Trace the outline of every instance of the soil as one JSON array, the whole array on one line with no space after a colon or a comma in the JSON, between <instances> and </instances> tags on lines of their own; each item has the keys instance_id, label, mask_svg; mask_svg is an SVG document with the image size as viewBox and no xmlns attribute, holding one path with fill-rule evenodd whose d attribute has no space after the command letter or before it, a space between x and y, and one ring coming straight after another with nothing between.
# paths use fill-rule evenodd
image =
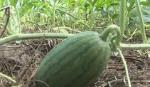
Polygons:
<instances>
[{"instance_id":1,"label":"soil","mask_svg":"<svg viewBox=\"0 0 150 87\"><path fill-rule=\"evenodd\" d=\"M22 42L17 44L15 43L11 43L0 46L0 72L1 72L16 79L17 81L21 86L22 87L28 87L28 84L32 81L32 77L33 78L38 66L43 58L46 54L48 52L57 44L62 40L58 40L54 39L56 40L38 40L30 41L31 40L23 41ZM129 70L129 74L131 79L132 85L132 87L150 87L150 59L148 53L148 51L138 50L131 50L123 49L123 53L127 62ZM90 87L127 87L127 82L126 78L125 69L121 59L118 55L112 55L106 68L104 72L99 77L97 80L98 81L93 82ZM12 87L12 85L14 86L17 84L13 84L9 81L3 78L1 78L0 81L0 87Z\"/></svg>"}]
</instances>

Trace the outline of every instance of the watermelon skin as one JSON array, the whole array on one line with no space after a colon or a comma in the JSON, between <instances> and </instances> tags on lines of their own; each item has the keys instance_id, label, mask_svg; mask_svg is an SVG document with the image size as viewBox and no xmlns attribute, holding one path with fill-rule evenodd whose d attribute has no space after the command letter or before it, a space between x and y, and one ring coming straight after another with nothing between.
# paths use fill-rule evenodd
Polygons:
<instances>
[{"instance_id":1,"label":"watermelon skin","mask_svg":"<svg viewBox=\"0 0 150 87\"><path fill-rule=\"evenodd\" d=\"M70 37L66 39L61 43L54 47L45 57L41 63L39 67L35 77L39 81L41 82L37 82L37 87L47 87L46 84L50 86L48 87L87 87L90 82L91 82L98 77L100 73L104 70L108 60L111 54L111 49L108 42L101 40L98 33L90 31L85 31L87 32L82 32Z\"/></svg>"}]
</instances>

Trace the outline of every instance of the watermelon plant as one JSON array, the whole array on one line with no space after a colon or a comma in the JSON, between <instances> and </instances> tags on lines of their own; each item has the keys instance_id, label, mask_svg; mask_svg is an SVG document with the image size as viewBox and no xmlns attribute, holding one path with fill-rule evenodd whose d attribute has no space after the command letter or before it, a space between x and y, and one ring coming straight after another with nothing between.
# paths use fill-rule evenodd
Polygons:
<instances>
[{"instance_id":1,"label":"watermelon plant","mask_svg":"<svg viewBox=\"0 0 150 87\"><path fill-rule=\"evenodd\" d=\"M61 43L54 48L47 54L39 67L39 68L35 77L38 82L37 83L37 87L46 87L45 83L46 84L51 87L87 87L89 83L93 81L94 79L98 77L98 76L104 69L111 54L111 47L109 47L113 44L117 44L119 39L115 37L120 37L120 33L118 29L118 28L113 25L114 26L109 27L100 36L98 33L90 31L82 32L75 35L66 39ZM110 32L114 31L113 30L117 31L117 34L112 36L110 36L114 38L108 38Z\"/></svg>"},{"instance_id":2,"label":"watermelon plant","mask_svg":"<svg viewBox=\"0 0 150 87\"><path fill-rule=\"evenodd\" d=\"M122 39L126 39L128 38L126 33L130 31L129 27L134 27L130 25L132 21L139 26L136 27L138 28L142 37L143 43L147 43L148 38L145 32L145 23L149 23L149 0L120 0L122 1L116 0L22 0L18 1L14 0L0 0L0 6L3 9L0 9L0 19L1 19L4 19L4 23L0 23L0 29L4 25L4 36L2 32L1 34L0 45L2 45L11 41L31 39L48 38L62 38L60 39L68 38L58 45L46 55L39 68L36 74L37 86L41 87L45 87L47 85L54 87L85 87L97 77L105 69L108 60L112 52L117 51L118 46L121 46L121 48L138 48L138 49L150 47L150 44L127 44L119 43ZM100 34L96 33L103 31L104 27L111 24L116 24L120 26L120 30L115 26L110 26L106 29ZM16 84L16 81L0 73L0 77L1 76L5 78ZM10 7L10 13L8 16L5 12L3 17L3 13L6 9L6 7ZM38 33L26 33L30 27L35 30L34 32L38 31ZM58 31L67 31L64 33L53 33L51 32L58 28ZM128 73L127 74L128 86L131 87L131 84ZM69 34L72 33L76 33L73 31L82 32L77 34ZM126 73L128 71L127 66L125 66ZM131 38L136 33L132 32ZM9 22L6 21L9 16L10 16ZM124 65L126 65L124 58L123 60ZM119 48L119 52L121 55L121 51ZM112 33L113 29L116 32ZM121 35L119 34L121 30ZM0 22L3 22L2 20Z\"/></svg>"}]
</instances>

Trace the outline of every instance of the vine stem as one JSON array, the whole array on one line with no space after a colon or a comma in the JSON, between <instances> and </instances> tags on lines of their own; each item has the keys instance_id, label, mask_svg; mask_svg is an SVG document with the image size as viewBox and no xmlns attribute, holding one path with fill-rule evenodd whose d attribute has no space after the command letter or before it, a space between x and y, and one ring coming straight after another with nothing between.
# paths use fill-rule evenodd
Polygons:
<instances>
[{"instance_id":1,"label":"vine stem","mask_svg":"<svg viewBox=\"0 0 150 87\"><path fill-rule=\"evenodd\" d=\"M118 37L117 36L118 40L117 42L121 41L120 40L120 36L121 36L120 32L121 32L119 27L117 25L111 24L113 25L108 26L101 34L100 36L102 40L107 41L107 39L110 33L114 31L116 32Z\"/></svg>"},{"instance_id":2,"label":"vine stem","mask_svg":"<svg viewBox=\"0 0 150 87\"><path fill-rule=\"evenodd\" d=\"M119 48L117 49L121 57L123 64L124 65L127 78L128 84L129 87L133 87L131 85L131 83L128 70L127 64L122 52Z\"/></svg>"},{"instance_id":3,"label":"vine stem","mask_svg":"<svg viewBox=\"0 0 150 87\"><path fill-rule=\"evenodd\" d=\"M10 77L4 74L0 73L0 77L4 78L14 83L15 85L16 83L16 81Z\"/></svg>"},{"instance_id":4,"label":"vine stem","mask_svg":"<svg viewBox=\"0 0 150 87\"><path fill-rule=\"evenodd\" d=\"M122 48L129 49L150 49L150 44L130 44L120 43L120 47Z\"/></svg>"},{"instance_id":5,"label":"vine stem","mask_svg":"<svg viewBox=\"0 0 150 87\"><path fill-rule=\"evenodd\" d=\"M74 34L57 33L29 33L31 34L27 33L29 34L19 34L11 35L7 37L1 38L0 41L0 45L2 45L11 41L20 40L32 39L36 39L45 38L45 39L50 38L62 38L63 39L71 36Z\"/></svg>"},{"instance_id":6,"label":"vine stem","mask_svg":"<svg viewBox=\"0 0 150 87\"><path fill-rule=\"evenodd\" d=\"M56 33L31 33L29 34L21 34L11 35L7 37L1 38L0 41L0 45L2 45L9 42L19 40L34 39L38 39L42 38L46 39L59 38L64 39L71 36L75 35L73 34ZM150 49L150 44L130 44L120 43L120 47L122 48L133 49L148 49L146 48Z\"/></svg>"}]
</instances>

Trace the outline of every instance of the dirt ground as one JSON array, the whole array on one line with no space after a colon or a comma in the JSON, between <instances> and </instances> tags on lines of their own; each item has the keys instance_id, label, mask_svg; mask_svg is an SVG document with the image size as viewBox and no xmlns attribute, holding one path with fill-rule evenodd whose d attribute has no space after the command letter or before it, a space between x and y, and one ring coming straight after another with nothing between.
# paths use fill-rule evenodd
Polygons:
<instances>
[{"instance_id":1,"label":"dirt ground","mask_svg":"<svg viewBox=\"0 0 150 87\"><path fill-rule=\"evenodd\" d=\"M29 41L22 41L21 43L17 44L11 43L0 46L0 72L1 72L16 79L19 84L23 84L22 85L21 87L27 87L27 86L32 79L35 73L37 68L41 61L44 56L49 51L58 43L61 41L59 40L36 40L32 41L28 40ZM128 64L130 79L131 77L132 87L150 87L150 59L148 54L137 50L123 50L124 55ZM92 86L89 87L127 87L127 80L124 78L126 78L125 71L123 64L120 57L118 56L111 56L109 63L106 69L103 73L97 80L97 81L90 85ZM6 80L1 78L0 81L0 87L10 87L16 84L13 84Z\"/></svg>"}]
</instances>

